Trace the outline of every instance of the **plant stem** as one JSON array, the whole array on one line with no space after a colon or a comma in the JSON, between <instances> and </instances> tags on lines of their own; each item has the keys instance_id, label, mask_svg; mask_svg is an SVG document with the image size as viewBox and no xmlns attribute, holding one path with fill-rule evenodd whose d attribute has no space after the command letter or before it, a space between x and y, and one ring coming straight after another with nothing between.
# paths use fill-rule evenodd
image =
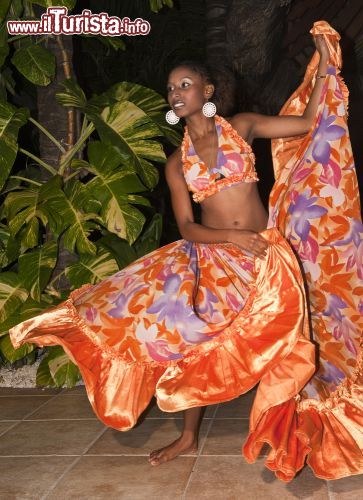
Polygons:
<instances>
[{"instance_id":1,"label":"plant stem","mask_svg":"<svg viewBox=\"0 0 363 500\"><path fill-rule=\"evenodd\" d=\"M65 179L64 177L64 183L68 182L70 180L77 175L81 174L80 173L78 169L76 172L75 170L72 174L68 175Z\"/></svg>"},{"instance_id":2,"label":"plant stem","mask_svg":"<svg viewBox=\"0 0 363 500\"><path fill-rule=\"evenodd\" d=\"M66 150L54 136L38 122L33 118L31 117L30 116L29 121L32 123L37 127L59 148L62 153L64 153L67 151Z\"/></svg>"},{"instance_id":3,"label":"plant stem","mask_svg":"<svg viewBox=\"0 0 363 500\"><path fill-rule=\"evenodd\" d=\"M83 132L84 134L84 131L88 125L88 121L86 116L85 114L82 121L81 131L80 132L80 136L82 136Z\"/></svg>"},{"instance_id":4,"label":"plant stem","mask_svg":"<svg viewBox=\"0 0 363 500\"><path fill-rule=\"evenodd\" d=\"M8 39L8 43L14 42L20 39L22 39L27 37L30 35L17 35L15 36L14 36Z\"/></svg>"},{"instance_id":5,"label":"plant stem","mask_svg":"<svg viewBox=\"0 0 363 500\"><path fill-rule=\"evenodd\" d=\"M52 279L52 281L48 283L47 287L53 286L53 284L56 280L60 279L61 276L65 274L65 270L62 271Z\"/></svg>"},{"instance_id":6,"label":"plant stem","mask_svg":"<svg viewBox=\"0 0 363 500\"><path fill-rule=\"evenodd\" d=\"M54 175L58 175L58 174L57 170L50 165L45 162L39 158L28 151L22 148L19 148L18 151L26 155L32 159L47 170Z\"/></svg>"},{"instance_id":7,"label":"plant stem","mask_svg":"<svg viewBox=\"0 0 363 500\"><path fill-rule=\"evenodd\" d=\"M38 186L42 186L42 183L38 182L34 180L19 176L13 175L14 176L10 176L10 178L22 180L35 185Z\"/></svg>"},{"instance_id":8,"label":"plant stem","mask_svg":"<svg viewBox=\"0 0 363 500\"><path fill-rule=\"evenodd\" d=\"M61 166L60 164L59 175L63 175L65 170L67 167L69 163L74 156L83 146L88 137L92 134L95 129L94 125L90 122L85 129L83 133L79 138L75 145L66 153L62 159Z\"/></svg>"}]
</instances>

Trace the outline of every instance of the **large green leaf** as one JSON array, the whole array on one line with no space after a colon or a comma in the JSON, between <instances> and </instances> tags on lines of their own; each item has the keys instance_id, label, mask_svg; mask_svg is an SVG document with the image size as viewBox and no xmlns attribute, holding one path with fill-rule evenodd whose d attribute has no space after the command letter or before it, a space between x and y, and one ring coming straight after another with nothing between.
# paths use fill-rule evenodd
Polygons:
<instances>
[{"instance_id":1,"label":"large green leaf","mask_svg":"<svg viewBox=\"0 0 363 500\"><path fill-rule=\"evenodd\" d=\"M73 9L76 3L76 0L31 0L31 3L46 7L51 7L56 6L63 7L63 6L71 10Z\"/></svg>"},{"instance_id":2,"label":"large green leaf","mask_svg":"<svg viewBox=\"0 0 363 500\"><path fill-rule=\"evenodd\" d=\"M0 224L0 269L3 268L8 265L9 261L6 249L7 249L7 245L9 241L10 236L10 232L8 228L3 224Z\"/></svg>"},{"instance_id":3,"label":"large green leaf","mask_svg":"<svg viewBox=\"0 0 363 500\"><path fill-rule=\"evenodd\" d=\"M1 0L0 5L0 24L2 24L6 17L12 0Z\"/></svg>"},{"instance_id":4,"label":"large green leaf","mask_svg":"<svg viewBox=\"0 0 363 500\"><path fill-rule=\"evenodd\" d=\"M0 30L0 68L4 63L7 56L9 52L8 37L7 29L5 23ZM0 9L1 11L1 6Z\"/></svg>"},{"instance_id":5,"label":"large green leaf","mask_svg":"<svg viewBox=\"0 0 363 500\"><path fill-rule=\"evenodd\" d=\"M9 334L0 338L0 351L9 362L13 363L18 360L23 358L33 351L34 351L36 345L28 343L15 350L10 340Z\"/></svg>"},{"instance_id":6,"label":"large green leaf","mask_svg":"<svg viewBox=\"0 0 363 500\"><path fill-rule=\"evenodd\" d=\"M47 357L43 359L38 368L36 379L37 385L44 385L61 387L65 385L72 388L80 378L80 373L78 368L65 353L61 346L50 347Z\"/></svg>"},{"instance_id":7,"label":"large green leaf","mask_svg":"<svg viewBox=\"0 0 363 500\"><path fill-rule=\"evenodd\" d=\"M2 189L10 172L17 154L18 147L17 144L17 138L19 129L26 123L29 113L25 108L18 109L6 102L0 100L0 190Z\"/></svg>"},{"instance_id":8,"label":"large green leaf","mask_svg":"<svg viewBox=\"0 0 363 500\"><path fill-rule=\"evenodd\" d=\"M93 110L99 112L106 107L112 106L114 103L128 101L134 104L148 115L152 113L161 112L167 105L165 99L159 94L152 89L146 87L132 82L121 82L112 86L105 92L98 96L93 97L89 102L88 110L91 112Z\"/></svg>"},{"instance_id":9,"label":"large green leaf","mask_svg":"<svg viewBox=\"0 0 363 500\"><path fill-rule=\"evenodd\" d=\"M32 222L35 218L39 217L45 226L47 219L41 208L41 204L43 200L40 199L40 188L36 186L29 186L13 192L9 193L4 202L5 213L8 221L9 228L14 237L16 236L20 230Z\"/></svg>"},{"instance_id":10,"label":"large green leaf","mask_svg":"<svg viewBox=\"0 0 363 500\"><path fill-rule=\"evenodd\" d=\"M49 369L57 387L61 387L64 385L68 387L73 387L77 382L80 378L80 373L78 368L69 358L65 353L56 357L48 362Z\"/></svg>"},{"instance_id":11,"label":"large green leaf","mask_svg":"<svg viewBox=\"0 0 363 500\"><path fill-rule=\"evenodd\" d=\"M106 249L116 259L119 270L125 267L137 259L138 257L133 247L128 244L125 240L120 240L115 234L109 233L103 236L97 241L97 245L102 248Z\"/></svg>"},{"instance_id":12,"label":"large green leaf","mask_svg":"<svg viewBox=\"0 0 363 500\"><path fill-rule=\"evenodd\" d=\"M139 108L130 102L118 102L110 107L104 109L100 116L92 116L92 120L103 142L110 144L117 148L120 154L123 159L123 163L127 164L137 172L148 187L152 188L158 183L158 170L149 160L164 163L166 158L163 150L161 144L150 139L158 135L159 131L150 118Z\"/></svg>"},{"instance_id":13,"label":"large green leaf","mask_svg":"<svg viewBox=\"0 0 363 500\"><path fill-rule=\"evenodd\" d=\"M164 6L165 5L172 9L173 5L173 0L149 0L150 8L152 11L152 12L156 13L160 11Z\"/></svg>"},{"instance_id":14,"label":"large green leaf","mask_svg":"<svg viewBox=\"0 0 363 500\"><path fill-rule=\"evenodd\" d=\"M60 176L55 176L41 186L37 186L31 185L12 192L7 195L4 204L4 213L7 219L9 228L13 237L16 237L20 231L19 238L21 242L23 249L32 248L38 245L39 235L39 220L45 227L48 221L47 213L45 206L47 201L58 193L62 185L62 180Z\"/></svg>"},{"instance_id":15,"label":"large green leaf","mask_svg":"<svg viewBox=\"0 0 363 500\"><path fill-rule=\"evenodd\" d=\"M126 241L122 241L113 234L104 234L97 242L98 246L107 249L116 260L120 270L130 264L140 257L158 248L160 244L160 239L162 227L162 216L159 214L155 214L147 227L131 247Z\"/></svg>"},{"instance_id":16,"label":"large green leaf","mask_svg":"<svg viewBox=\"0 0 363 500\"><path fill-rule=\"evenodd\" d=\"M0 273L0 322L2 322L12 315L13 312L26 300L28 296L28 292L25 288L18 274L11 272Z\"/></svg>"},{"instance_id":17,"label":"large green leaf","mask_svg":"<svg viewBox=\"0 0 363 500\"><path fill-rule=\"evenodd\" d=\"M58 236L62 233L64 237L63 241L65 248L73 252L76 248L79 253L96 254L96 246L89 238L90 234L94 229L98 229L102 221L96 213L85 210L85 208L89 202L90 193L86 186L78 181L69 181L64 191L60 190L53 192L45 207L52 231Z\"/></svg>"},{"instance_id":18,"label":"large green leaf","mask_svg":"<svg viewBox=\"0 0 363 500\"><path fill-rule=\"evenodd\" d=\"M41 297L41 293L47 285L57 261L58 247L57 243L53 241L45 243L39 248L30 252L28 252L19 257L19 274L26 287L29 291L32 298L37 301L40 301Z\"/></svg>"},{"instance_id":19,"label":"large green leaf","mask_svg":"<svg viewBox=\"0 0 363 500\"><path fill-rule=\"evenodd\" d=\"M55 303L50 302L47 296L47 301L43 300L40 302L34 301L33 299L29 298L23 303L4 321L0 325L0 336L6 334L10 328L20 323L37 315L46 309L54 305L59 301L54 301Z\"/></svg>"},{"instance_id":20,"label":"large green leaf","mask_svg":"<svg viewBox=\"0 0 363 500\"><path fill-rule=\"evenodd\" d=\"M24 11L24 9L23 0L12 0L10 6L8 13L8 18L11 19L16 19L21 17Z\"/></svg>"},{"instance_id":21,"label":"large green leaf","mask_svg":"<svg viewBox=\"0 0 363 500\"><path fill-rule=\"evenodd\" d=\"M76 288L80 288L83 284L90 283L94 284L115 273L119 270L116 260L112 256L108 250L100 249L95 256L85 255L81 256L78 262L66 268L66 274L72 285Z\"/></svg>"},{"instance_id":22,"label":"large green leaf","mask_svg":"<svg viewBox=\"0 0 363 500\"><path fill-rule=\"evenodd\" d=\"M159 247L162 228L162 218L161 214L156 213L153 217L150 223L145 230L137 240L134 245L134 248L138 258L145 255Z\"/></svg>"},{"instance_id":23,"label":"large green leaf","mask_svg":"<svg viewBox=\"0 0 363 500\"><path fill-rule=\"evenodd\" d=\"M4 224L0 224L0 269L6 267L10 264L14 262L18 259L20 252L20 244L18 240L12 236L10 231L8 227Z\"/></svg>"},{"instance_id":24,"label":"large green leaf","mask_svg":"<svg viewBox=\"0 0 363 500\"><path fill-rule=\"evenodd\" d=\"M55 57L50 51L39 45L31 45L24 47L17 50L12 58L12 62L19 72L35 85L46 86L51 82L55 75L55 70L56 66Z\"/></svg>"},{"instance_id":25,"label":"large green leaf","mask_svg":"<svg viewBox=\"0 0 363 500\"><path fill-rule=\"evenodd\" d=\"M116 234L121 238L126 239L132 244L141 232L145 219L144 215L138 210L130 205L130 203L141 204L146 206L150 206L149 202L145 197L129 194L137 192L146 191L145 187L134 173L125 167L120 168L120 156L113 147L97 141L89 144L88 149L88 156L90 163L87 169L96 176L88 183L88 188L95 198L102 202L101 216L108 230Z\"/></svg>"},{"instance_id":26,"label":"large green leaf","mask_svg":"<svg viewBox=\"0 0 363 500\"><path fill-rule=\"evenodd\" d=\"M121 37L105 36L100 35L95 37L100 42L107 47L112 49L116 51L121 50L126 50L126 46L124 41L123 41ZM91 35L89 36L93 36L95 35Z\"/></svg>"},{"instance_id":27,"label":"large green leaf","mask_svg":"<svg viewBox=\"0 0 363 500\"><path fill-rule=\"evenodd\" d=\"M61 85L66 89L62 92L56 93L56 98L59 103L64 106L69 107L73 107L78 108L82 110L86 108L87 102L86 96L80 86L74 80L70 79L65 79Z\"/></svg>"},{"instance_id":28,"label":"large green leaf","mask_svg":"<svg viewBox=\"0 0 363 500\"><path fill-rule=\"evenodd\" d=\"M131 102L147 114L149 118L158 129L158 133L154 135L164 136L174 145L179 145L182 137L182 128L179 124L177 127L168 125L165 119L165 109L168 105L164 98L159 94L153 90L138 84L127 82L122 82L114 85L104 93L91 99L87 108L90 111L100 112L106 107L111 106L117 102L122 102L127 101Z\"/></svg>"}]
</instances>

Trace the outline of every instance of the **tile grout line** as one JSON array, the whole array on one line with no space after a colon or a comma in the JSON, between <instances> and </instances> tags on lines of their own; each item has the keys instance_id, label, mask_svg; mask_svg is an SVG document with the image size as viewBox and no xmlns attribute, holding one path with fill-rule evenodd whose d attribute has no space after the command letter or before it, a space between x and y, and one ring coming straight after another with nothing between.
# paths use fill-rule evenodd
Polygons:
<instances>
[{"instance_id":1,"label":"tile grout line","mask_svg":"<svg viewBox=\"0 0 363 500\"><path fill-rule=\"evenodd\" d=\"M60 393L58 392L54 394L50 393L46 394L18 394L16 393L12 394L0 395L0 400L3 398L10 398L8 397L15 398L13 397L20 398L38 397L42 398L47 397L50 397L51 398L56 396Z\"/></svg>"},{"instance_id":2,"label":"tile grout line","mask_svg":"<svg viewBox=\"0 0 363 500\"><path fill-rule=\"evenodd\" d=\"M330 485L330 481L325 480L326 486L327 484L328 500L334 500L335 495L334 494L331 490Z\"/></svg>"},{"instance_id":3,"label":"tile grout line","mask_svg":"<svg viewBox=\"0 0 363 500\"><path fill-rule=\"evenodd\" d=\"M99 438L105 433L108 428L108 427L104 426L103 428L90 443L90 444L86 446L81 454L82 455L77 456L73 462L68 466L60 476L52 485L48 490L40 499L41 500L46 500L50 493L52 493L57 486L60 482L65 476L67 474L68 474L81 459Z\"/></svg>"},{"instance_id":4,"label":"tile grout line","mask_svg":"<svg viewBox=\"0 0 363 500\"><path fill-rule=\"evenodd\" d=\"M24 421L29 417L35 413L44 406L51 401L58 398L61 393L58 393L58 394L52 397L51 397L46 401L38 407L27 414L20 420L23 421Z\"/></svg>"},{"instance_id":5,"label":"tile grout line","mask_svg":"<svg viewBox=\"0 0 363 500\"><path fill-rule=\"evenodd\" d=\"M20 419L16 420L11 419L7 420L1 420L1 422L5 422L14 421L14 425L10 426L7 430L0 434L1 437L5 435L6 433L22 423L22 422L26 422L26 417L30 416L41 408L46 404L51 401L57 397L59 393L58 394L48 399L42 404L34 410L33 410L24 416Z\"/></svg>"},{"instance_id":6,"label":"tile grout line","mask_svg":"<svg viewBox=\"0 0 363 500\"><path fill-rule=\"evenodd\" d=\"M186 485L183 493L181 499L184 500L186 499L186 494L194 474L195 466L196 468L199 459L204 448L205 443L209 434L211 428L214 421L215 416L219 407L219 405L217 405L214 411L212 418L210 418L210 421L204 438L201 445L195 461L194 463L190 474Z\"/></svg>"},{"instance_id":7,"label":"tile grout line","mask_svg":"<svg viewBox=\"0 0 363 500\"><path fill-rule=\"evenodd\" d=\"M7 432L11 430L18 425L22 421L13 421L13 425L12 425L7 429L0 433L0 437L4 436ZM6 422L8 421L4 421L2 422Z\"/></svg>"},{"instance_id":8,"label":"tile grout line","mask_svg":"<svg viewBox=\"0 0 363 500\"><path fill-rule=\"evenodd\" d=\"M50 418L32 419L26 418L25 421L28 422L42 422L69 421L98 421L97 417L96 416L94 417L74 418Z\"/></svg>"},{"instance_id":9,"label":"tile grout line","mask_svg":"<svg viewBox=\"0 0 363 500\"><path fill-rule=\"evenodd\" d=\"M22 455L1 455L0 458L29 458L48 457L77 457L80 455L70 454L63 454L65 455L59 454L35 454L37 455L31 454L26 454Z\"/></svg>"},{"instance_id":10,"label":"tile grout line","mask_svg":"<svg viewBox=\"0 0 363 500\"><path fill-rule=\"evenodd\" d=\"M63 478L73 467L75 465L76 465L82 456L83 455L79 456L76 456L76 457L66 468L60 476L52 485L45 494L41 497L40 496L40 500L45 500L48 496L54 489L57 485Z\"/></svg>"}]
</instances>

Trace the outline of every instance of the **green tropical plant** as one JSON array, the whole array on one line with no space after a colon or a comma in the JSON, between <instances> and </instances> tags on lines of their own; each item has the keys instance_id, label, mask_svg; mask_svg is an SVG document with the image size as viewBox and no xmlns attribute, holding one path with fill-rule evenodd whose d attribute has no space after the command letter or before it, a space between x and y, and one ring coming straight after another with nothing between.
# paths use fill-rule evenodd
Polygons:
<instances>
[{"instance_id":1,"label":"green tropical plant","mask_svg":"<svg viewBox=\"0 0 363 500\"><path fill-rule=\"evenodd\" d=\"M95 283L114 273L131 262L159 246L162 220L151 204L149 194L158 183L158 166L166 161L160 138L164 138L175 144L179 138L178 133L165 125L164 114L166 101L152 89L127 82L118 83L105 92L88 100L76 81L69 79L64 81L62 90L56 96L59 103L66 108L77 110L81 118L81 128L73 146L67 148L32 116L28 108L19 108L6 100L8 92L13 90L8 72L8 79L2 78L3 91L0 97L0 194L1 198L0 219L0 336L0 363L7 365L22 361L30 363L45 353L38 369L37 383L44 385L74 385L79 378L79 371L60 347L37 349L32 344L14 350L7 331L13 326L64 300L70 291L87 283ZM8 40L4 30L5 17L33 16L32 3L48 7L53 0L18 1L0 3L0 63L9 69L12 63L23 76L35 85L48 85L54 74L54 58L49 50L36 41L24 39ZM40 157L36 149L31 151L19 141L19 130L26 125L43 134L55 144L59 153L57 161L51 164ZM73 258L63 269L58 269L59 255L65 248ZM71 0L58 1L54 3L72 8L75 2ZM9 42L18 44L9 51Z\"/></svg>"}]
</instances>

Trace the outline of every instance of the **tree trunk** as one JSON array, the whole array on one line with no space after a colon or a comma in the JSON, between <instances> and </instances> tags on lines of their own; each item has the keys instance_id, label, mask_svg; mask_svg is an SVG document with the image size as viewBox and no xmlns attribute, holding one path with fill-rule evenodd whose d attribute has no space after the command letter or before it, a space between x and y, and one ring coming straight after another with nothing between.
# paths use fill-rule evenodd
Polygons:
<instances>
[{"instance_id":1,"label":"tree trunk","mask_svg":"<svg viewBox=\"0 0 363 500\"><path fill-rule=\"evenodd\" d=\"M47 87L38 87L37 95L38 120L67 150L75 143L77 122L74 109L65 108L57 103L55 96L62 88L60 84L65 78L72 78L74 74L72 64L73 45L71 36L50 36L46 47L55 55L56 61L56 77ZM58 170L61 159L61 153L55 144L48 139L44 134L39 134L39 142L40 156L43 160L51 165Z\"/></svg>"},{"instance_id":2,"label":"tree trunk","mask_svg":"<svg viewBox=\"0 0 363 500\"><path fill-rule=\"evenodd\" d=\"M47 48L55 55L56 61L56 77L47 87L38 87L37 94L38 120L64 147L67 151L75 143L79 127L78 116L73 108L65 108L57 103L55 96L56 93L63 89L60 84L63 80L74 77L72 61L73 47L72 36L58 36L49 37ZM39 133L39 147L40 157L46 162L58 170L62 157L62 153L54 143L50 141L46 135ZM59 253L56 267L53 272L52 278L61 274L67 266L76 261L77 257L64 248L61 237L59 244ZM57 289L69 289L69 283L63 274L56 285ZM52 175L42 169L42 173L46 179ZM49 240L53 239L53 235L48 231L46 236Z\"/></svg>"}]
</instances>

